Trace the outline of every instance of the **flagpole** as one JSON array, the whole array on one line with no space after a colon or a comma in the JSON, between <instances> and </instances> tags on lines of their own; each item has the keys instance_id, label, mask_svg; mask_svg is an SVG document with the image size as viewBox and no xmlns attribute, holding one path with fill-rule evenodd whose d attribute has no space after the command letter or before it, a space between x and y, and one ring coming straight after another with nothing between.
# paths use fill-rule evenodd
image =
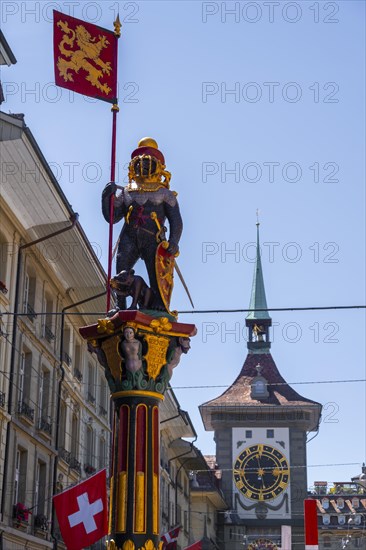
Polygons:
<instances>
[{"instance_id":1,"label":"flagpole","mask_svg":"<svg viewBox=\"0 0 366 550\"><path fill-rule=\"evenodd\" d=\"M111 275L113 254L112 250L113 244L113 231L114 209L115 194L112 194L110 198L109 223L109 233L108 256L107 281L107 311L110 311L111 291L110 283ZM116 152L116 138L117 118L117 114L119 111L119 107L117 101L112 105L112 132L111 155L111 164L110 181L115 183ZM121 23L118 14L114 24L114 33L117 38L119 38L121 34L120 30L121 28ZM116 47L116 57L118 50Z\"/></svg>"},{"instance_id":2,"label":"flagpole","mask_svg":"<svg viewBox=\"0 0 366 550\"><path fill-rule=\"evenodd\" d=\"M109 225L109 233L108 256L107 284L107 311L110 311L111 291L110 283L111 275L112 263L113 255L112 251L113 245L113 230L114 208L114 204L115 194L112 194L110 198ZM110 181L115 183L116 148L116 134L117 118L117 114L119 110L118 104L117 103L112 106L112 134L111 157L111 170Z\"/></svg>"}]
</instances>

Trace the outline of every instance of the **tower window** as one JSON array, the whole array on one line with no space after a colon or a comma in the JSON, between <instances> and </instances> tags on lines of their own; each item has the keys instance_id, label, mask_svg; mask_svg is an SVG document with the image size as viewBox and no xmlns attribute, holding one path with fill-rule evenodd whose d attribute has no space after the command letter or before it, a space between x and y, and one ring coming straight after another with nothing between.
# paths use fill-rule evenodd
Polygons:
<instances>
[{"instance_id":1,"label":"tower window","mask_svg":"<svg viewBox=\"0 0 366 550\"><path fill-rule=\"evenodd\" d=\"M272 429L267 429L267 438L274 438L274 430Z\"/></svg>"},{"instance_id":2,"label":"tower window","mask_svg":"<svg viewBox=\"0 0 366 550\"><path fill-rule=\"evenodd\" d=\"M245 433L245 437L249 439L250 438L252 438L252 430L246 430Z\"/></svg>"},{"instance_id":3,"label":"tower window","mask_svg":"<svg viewBox=\"0 0 366 550\"><path fill-rule=\"evenodd\" d=\"M262 376L258 376L253 379L251 386L251 397L256 399L260 399L267 398L269 395L267 387L267 380Z\"/></svg>"}]
</instances>

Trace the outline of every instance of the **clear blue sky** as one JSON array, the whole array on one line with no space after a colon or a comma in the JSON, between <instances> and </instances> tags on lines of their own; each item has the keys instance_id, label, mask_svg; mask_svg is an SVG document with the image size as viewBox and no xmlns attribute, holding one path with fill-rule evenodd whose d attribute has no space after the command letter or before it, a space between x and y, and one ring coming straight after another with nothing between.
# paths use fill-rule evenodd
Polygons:
<instances>
[{"instance_id":1,"label":"clear blue sky","mask_svg":"<svg viewBox=\"0 0 366 550\"><path fill-rule=\"evenodd\" d=\"M117 9L123 22L119 51L120 112L118 116L118 142L119 184L126 178L126 164L139 139L149 134L157 140L172 174L171 188L177 190L185 225L179 262L197 309L248 308L253 271L256 209L260 210L263 267L269 308L365 304L365 105L365 5L363 1L315 2L161 2L151 1L135 2L2 2L2 29L19 63L2 71L6 100L2 110L23 114L88 235L106 267L108 230L100 211L100 193L109 178L111 117L108 104L83 98L53 86L52 8L78 17L111 28ZM281 373L289 383L365 379L365 315L363 310L271 313L275 327L272 354ZM213 314L180 316L181 321L197 323L198 331L189 353L174 372L172 382L183 409L188 410L199 435L198 445L204 453L214 454L213 434L204 431L197 406L224 391L210 386L232 384L246 358L245 314ZM303 395L325 404L319 435L308 445L309 485L315 480L347 480L358 473L365 458L365 383L311 384L294 387ZM172 304L175 309L190 310L190 305L177 279ZM358 463L328 467L313 465ZM183 386L199 386L199 389L178 389Z\"/></svg>"}]
</instances>

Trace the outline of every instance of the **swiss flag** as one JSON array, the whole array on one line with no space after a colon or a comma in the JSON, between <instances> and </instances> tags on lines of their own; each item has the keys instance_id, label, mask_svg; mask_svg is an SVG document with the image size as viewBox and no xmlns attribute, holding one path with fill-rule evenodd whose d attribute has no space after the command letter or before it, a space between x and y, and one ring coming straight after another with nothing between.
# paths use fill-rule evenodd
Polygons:
<instances>
[{"instance_id":1,"label":"swiss flag","mask_svg":"<svg viewBox=\"0 0 366 550\"><path fill-rule=\"evenodd\" d=\"M53 501L62 536L65 544L68 550L80 550L91 545L107 534L108 527L107 522L106 470L104 469L77 485L54 496Z\"/></svg>"},{"instance_id":2,"label":"swiss flag","mask_svg":"<svg viewBox=\"0 0 366 550\"><path fill-rule=\"evenodd\" d=\"M164 549L167 550L172 550L176 549L177 545L177 541L181 527L182 526L177 526L168 532L164 534L161 538L164 544Z\"/></svg>"}]
</instances>

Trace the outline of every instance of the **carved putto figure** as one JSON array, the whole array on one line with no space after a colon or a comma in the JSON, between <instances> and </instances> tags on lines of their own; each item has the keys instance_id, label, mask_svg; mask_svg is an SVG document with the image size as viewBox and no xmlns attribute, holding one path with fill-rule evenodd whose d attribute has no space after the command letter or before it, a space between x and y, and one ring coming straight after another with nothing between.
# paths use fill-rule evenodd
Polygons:
<instances>
[{"instance_id":1,"label":"carved putto figure","mask_svg":"<svg viewBox=\"0 0 366 550\"><path fill-rule=\"evenodd\" d=\"M126 370L134 373L142 368L142 345L140 341L135 338L135 332L133 328L128 326L124 328L123 334L125 339L121 345L122 351L125 361Z\"/></svg>"}]
</instances>

